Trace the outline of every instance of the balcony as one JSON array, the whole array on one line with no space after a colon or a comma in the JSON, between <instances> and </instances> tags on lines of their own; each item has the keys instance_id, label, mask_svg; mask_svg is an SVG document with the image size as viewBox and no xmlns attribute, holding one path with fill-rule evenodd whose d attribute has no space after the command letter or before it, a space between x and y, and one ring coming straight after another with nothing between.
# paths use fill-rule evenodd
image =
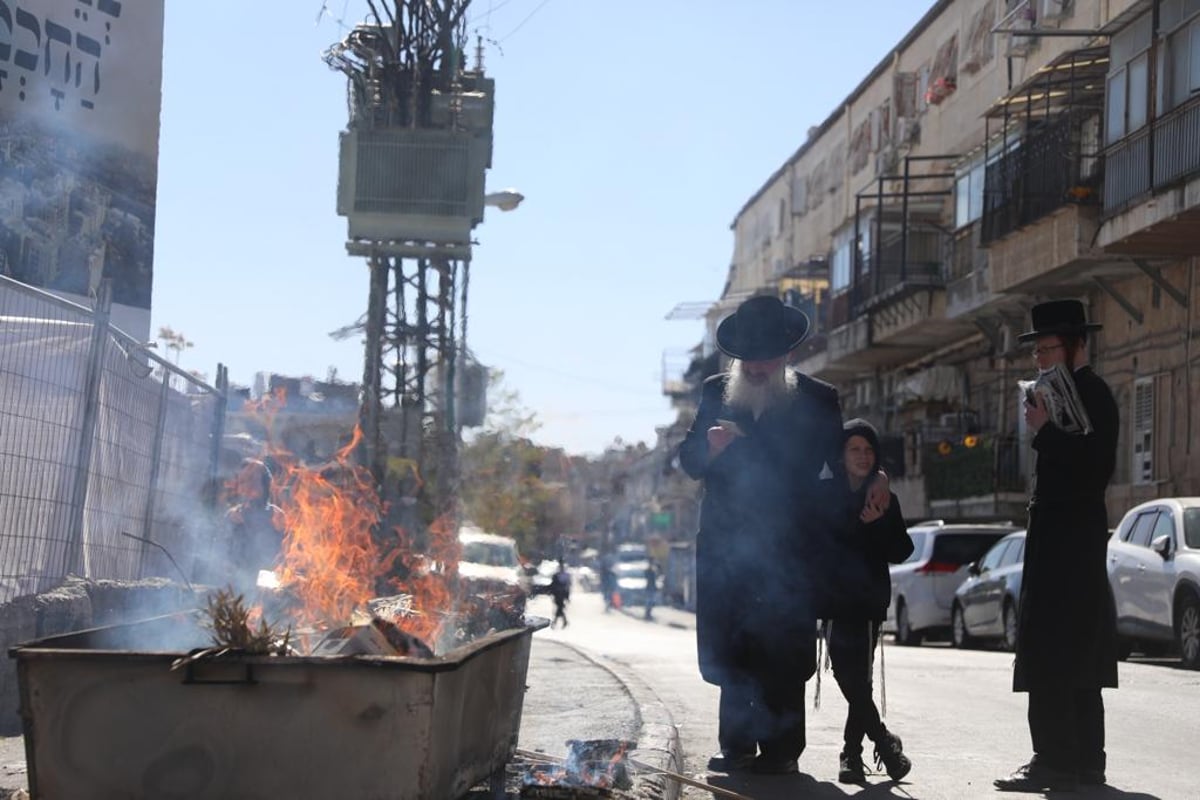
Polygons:
<instances>
[{"instance_id":1,"label":"balcony","mask_svg":"<svg viewBox=\"0 0 1200 800\"><path fill-rule=\"evenodd\" d=\"M921 465L931 514L948 519L1023 518L1028 499L1025 480L1020 470L1020 449L1022 445L1018 437L993 434L978 434L961 437L948 437L926 443L921 452Z\"/></svg>"},{"instance_id":2,"label":"balcony","mask_svg":"<svg viewBox=\"0 0 1200 800\"><path fill-rule=\"evenodd\" d=\"M1066 205L1099 206L1103 181L1103 162L1096 152L1087 152L1081 141L1086 139L1083 128L1097 124L1096 117L1075 115L1045 121L986 168L981 243L987 246L1042 219Z\"/></svg>"},{"instance_id":3,"label":"balcony","mask_svg":"<svg viewBox=\"0 0 1200 800\"><path fill-rule=\"evenodd\" d=\"M1106 218L1097 243L1108 253L1167 258L1192 255L1200 251L1200 98L1194 98L1113 145L1106 151L1107 175L1104 186L1104 209Z\"/></svg>"}]
</instances>

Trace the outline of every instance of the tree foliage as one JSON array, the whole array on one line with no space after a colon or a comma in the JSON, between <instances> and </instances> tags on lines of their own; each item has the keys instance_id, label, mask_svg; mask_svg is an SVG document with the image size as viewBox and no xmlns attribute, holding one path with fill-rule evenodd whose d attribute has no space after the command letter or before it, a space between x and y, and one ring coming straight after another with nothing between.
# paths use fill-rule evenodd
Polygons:
<instances>
[{"instance_id":1,"label":"tree foliage","mask_svg":"<svg viewBox=\"0 0 1200 800\"><path fill-rule=\"evenodd\" d=\"M569 524L562 484L546 480L544 473L550 459L558 459L561 454L533 442L530 436L538 427L535 414L522 406L517 392L501 387L502 373L493 370L490 385L489 413L484 427L465 443L461 455L461 496L466 518L486 531L515 538L522 553L552 553L557 540Z\"/></svg>"}]
</instances>

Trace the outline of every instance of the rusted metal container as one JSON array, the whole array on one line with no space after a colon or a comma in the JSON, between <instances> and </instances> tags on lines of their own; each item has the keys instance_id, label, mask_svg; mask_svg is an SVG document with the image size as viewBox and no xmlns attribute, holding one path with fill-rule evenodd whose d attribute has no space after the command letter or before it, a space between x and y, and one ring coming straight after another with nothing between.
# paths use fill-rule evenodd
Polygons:
<instances>
[{"instance_id":1,"label":"rusted metal container","mask_svg":"<svg viewBox=\"0 0 1200 800\"><path fill-rule=\"evenodd\" d=\"M481 781L501 775L517 744L532 634L545 620L532 621L524 627L491 634L436 658L357 656L343 658L227 656L172 672L172 662L206 639L195 615L172 616L47 638L12 649L17 664L30 789L34 798L57 800L68 798L307 798L406 799L459 798Z\"/></svg>"}]
</instances>

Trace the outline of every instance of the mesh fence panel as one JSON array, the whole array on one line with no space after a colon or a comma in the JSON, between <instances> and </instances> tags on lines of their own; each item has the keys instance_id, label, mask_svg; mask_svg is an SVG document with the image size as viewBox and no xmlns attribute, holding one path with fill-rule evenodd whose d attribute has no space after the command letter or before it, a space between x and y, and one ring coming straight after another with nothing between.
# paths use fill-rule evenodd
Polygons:
<instances>
[{"instance_id":1,"label":"mesh fence panel","mask_svg":"<svg viewBox=\"0 0 1200 800\"><path fill-rule=\"evenodd\" d=\"M220 548L224 530L212 507L214 441L221 434L224 394L150 353L117 329L97 329L97 314L6 278L0 278L0 602L55 587L71 572L94 578L131 579L153 575L192 578L198 563Z\"/></svg>"}]
</instances>

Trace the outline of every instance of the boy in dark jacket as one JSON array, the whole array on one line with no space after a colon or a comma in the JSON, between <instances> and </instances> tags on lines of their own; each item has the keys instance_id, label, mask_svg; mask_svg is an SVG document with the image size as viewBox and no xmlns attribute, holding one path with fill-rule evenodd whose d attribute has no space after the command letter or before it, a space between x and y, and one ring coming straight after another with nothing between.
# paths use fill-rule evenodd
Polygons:
<instances>
[{"instance_id":1,"label":"boy in dark jacket","mask_svg":"<svg viewBox=\"0 0 1200 800\"><path fill-rule=\"evenodd\" d=\"M860 783L865 781L861 742L865 734L875 745L876 767L885 768L892 780L899 780L911 770L911 763L903 752L900 738L885 728L872 696L872 666L881 623L885 618L891 595L889 563L900 563L912 553L914 545L906 529L897 497L892 493L889 507L881 512L865 503L868 482L879 469L879 437L874 427L861 418L845 422L843 439L844 519L829 544L821 609L829 656L835 678L849 705L844 734L844 747L839 759L839 782Z\"/></svg>"}]
</instances>

